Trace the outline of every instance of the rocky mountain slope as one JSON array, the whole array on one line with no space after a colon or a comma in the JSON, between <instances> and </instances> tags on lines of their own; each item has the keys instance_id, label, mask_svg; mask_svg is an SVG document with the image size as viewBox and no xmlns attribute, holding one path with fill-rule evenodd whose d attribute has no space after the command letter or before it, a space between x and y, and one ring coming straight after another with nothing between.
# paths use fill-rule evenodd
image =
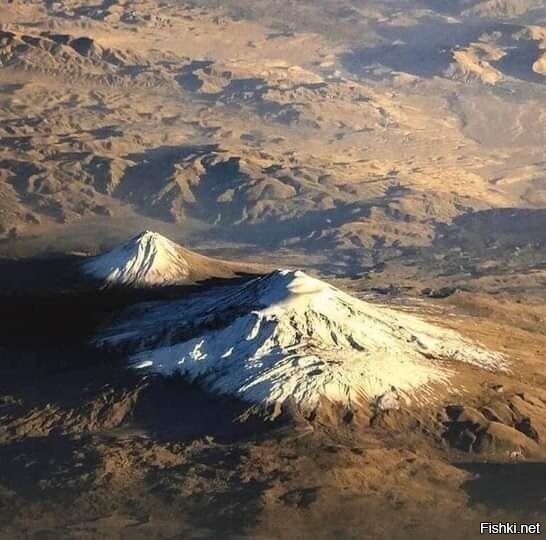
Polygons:
<instances>
[{"instance_id":1,"label":"rocky mountain slope","mask_svg":"<svg viewBox=\"0 0 546 540\"><path fill-rule=\"evenodd\" d=\"M99 346L120 348L129 355L134 366L167 375L178 372L212 392L234 396L278 415L284 405L291 404L308 413L316 409L322 400L352 409L377 398L384 408L399 407L398 400L425 402L437 395L438 387L447 384L458 361L493 371L504 370L507 365L502 355L481 348L452 331L429 324L416 317L382 306L363 302L302 272L284 271L276 272L243 284L192 296L189 300L132 307L96 339Z\"/></svg>"},{"instance_id":2,"label":"rocky mountain slope","mask_svg":"<svg viewBox=\"0 0 546 540\"><path fill-rule=\"evenodd\" d=\"M9 314L10 297L2 298L0 389L0 504L0 539L35 536L99 538L103 537L162 538L166 536L239 538L312 536L327 540L361 532L383 540L398 536L426 538L439 535L450 540L473 537L482 521L504 519L535 523L543 514L546 405L544 361L543 304L534 309L501 296L458 294L421 303L385 307L376 299L364 302L301 273L277 272L243 285L239 283L168 302L137 304L125 312L103 337L118 340L117 354L75 346L74 338L88 336L89 325L78 328L70 309L90 310L90 303L53 301L45 324L24 324L41 306L29 301L31 309ZM282 399L285 389L304 400L320 395L342 399L336 405L323 398L318 409L300 410L285 403L276 419L237 397ZM126 354L133 355L135 347L148 351L133 360L154 363L151 369L127 369ZM359 406L344 399L357 382L359 386ZM407 382L370 400L370 396L386 387L386 381ZM24 325L20 341L6 323L9 319ZM464 517L456 527L445 516L455 511ZM243 351L254 352L252 363L240 358ZM389 362L381 343L396 353ZM215 383L233 382L237 370L239 383L214 387ZM177 366L187 377L170 375ZM108 288L93 297L112 295ZM430 386L413 386L426 378ZM187 378L202 373L192 385ZM226 338L234 338L231 353ZM169 354L162 344L173 344ZM420 378L404 379L409 372Z\"/></svg>"}]
</instances>

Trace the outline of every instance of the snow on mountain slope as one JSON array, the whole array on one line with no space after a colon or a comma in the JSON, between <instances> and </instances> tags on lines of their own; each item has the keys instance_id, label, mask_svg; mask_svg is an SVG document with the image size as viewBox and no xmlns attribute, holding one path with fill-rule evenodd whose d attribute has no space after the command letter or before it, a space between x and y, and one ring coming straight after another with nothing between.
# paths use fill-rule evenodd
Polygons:
<instances>
[{"instance_id":1,"label":"snow on mountain slope","mask_svg":"<svg viewBox=\"0 0 546 540\"><path fill-rule=\"evenodd\" d=\"M145 231L122 245L104 254L92 258L82 264L82 269L87 275L104 281L110 285L160 285L177 283L187 278L190 270L189 265L183 254L180 246L159 234L149 231Z\"/></svg>"},{"instance_id":2,"label":"snow on mountain slope","mask_svg":"<svg viewBox=\"0 0 546 540\"><path fill-rule=\"evenodd\" d=\"M102 282L108 286L141 287L164 286L180 284L192 284L213 278L230 278L247 275L261 275L271 270L267 266L258 264L234 262L208 257L186 249L158 233L145 231L125 243L103 254L90 258L81 264L80 268L84 275Z\"/></svg>"},{"instance_id":3,"label":"snow on mountain slope","mask_svg":"<svg viewBox=\"0 0 546 540\"><path fill-rule=\"evenodd\" d=\"M452 331L438 327L409 314L359 300L300 271L277 271L243 284L205 293L177 302L144 304L129 311L117 322L104 331L96 342L103 346L121 346L130 352L133 366L164 374L179 372L216 393L233 395L245 401L266 406L281 405L290 400L303 409L315 408L322 399L349 406L373 399L393 390L407 401L426 401L434 391L437 384L447 384L457 362L465 362L488 370L505 369L505 361L500 354L487 351Z\"/></svg>"}]
</instances>

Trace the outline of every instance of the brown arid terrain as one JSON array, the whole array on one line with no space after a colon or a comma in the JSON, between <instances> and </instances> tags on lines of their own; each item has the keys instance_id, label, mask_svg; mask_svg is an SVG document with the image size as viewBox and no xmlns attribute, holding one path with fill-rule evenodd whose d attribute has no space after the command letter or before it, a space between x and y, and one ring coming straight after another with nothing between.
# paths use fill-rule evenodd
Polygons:
<instances>
[{"instance_id":1,"label":"brown arid terrain","mask_svg":"<svg viewBox=\"0 0 546 540\"><path fill-rule=\"evenodd\" d=\"M95 0L0 0L0 539L228 538L239 539L478 539L480 522L546 523L546 4L543 0ZM175 306L179 318L189 302L243 287L275 268L300 268L380 310L385 306L452 331L504 359L502 370L443 358L438 365L450 372L449 382L430 386L430 398L383 406L386 393L348 405L322 398L309 412L288 400L272 411L205 388L202 380L127 369L133 346L97 347L96 336L118 321ZM167 346L215 332L256 306L243 304L239 311L210 315L183 328L159 319L156 339ZM155 230L186 247L171 247L162 236L152 255L138 239ZM127 278L126 250L143 255L139 281ZM166 245L169 276L161 280ZM116 253L116 266L96 255ZM326 323L335 325L339 314L331 312Z\"/></svg>"}]
</instances>

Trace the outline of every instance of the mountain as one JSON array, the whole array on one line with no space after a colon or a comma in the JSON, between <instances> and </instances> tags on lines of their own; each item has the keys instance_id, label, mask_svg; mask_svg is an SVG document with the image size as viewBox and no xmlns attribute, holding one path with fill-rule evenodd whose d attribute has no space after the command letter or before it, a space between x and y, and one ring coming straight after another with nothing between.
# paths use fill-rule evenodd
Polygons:
<instances>
[{"instance_id":1,"label":"mountain","mask_svg":"<svg viewBox=\"0 0 546 540\"><path fill-rule=\"evenodd\" d=\"M160 234L150 231L144 231L123 244L103 254L91 258L82 263L81 270L87 276L101 281L108 286L126 286L143 287L182 284L186 284L213 277L232 277L238 273L259 273L258 267L213 259L191 252Z\"/></svg>"},{"instance_id":2,"label":"mountain","mask_svg":"<svg viewBox=\"0 0 546 540\"><path fill-rule=\"evenodd\" d=\"M380 407L393 408L401 398L407 402L429 401L439 386L447 383L458 362L469 363L484 369L495 370L506 367L503 357L468 341L453 331L435 326L412 315L379 305L362 301L300 271L279 270L246 283L198 295L179 301L134 307L104 331L97 340L97 344L108 347L121 347L130 353L132 366L168 375L179 372L215 393L232 395L242 400L279 412L282 405L292 403L302 410L314 410L323 400L350 407L376 398Z\"/></svg>"},{"instance_id":3,"label":"mountain","mask_svg":"<svg viewBox=\"0 0 546 540\"><path fill-rule=\"evenodd\" d=\"M462 11L462 16L473 16L495 18L512 18L544 7L544 4L539 0L486 0L477 3L470 8Z\"/></svg>"}]
</instances>

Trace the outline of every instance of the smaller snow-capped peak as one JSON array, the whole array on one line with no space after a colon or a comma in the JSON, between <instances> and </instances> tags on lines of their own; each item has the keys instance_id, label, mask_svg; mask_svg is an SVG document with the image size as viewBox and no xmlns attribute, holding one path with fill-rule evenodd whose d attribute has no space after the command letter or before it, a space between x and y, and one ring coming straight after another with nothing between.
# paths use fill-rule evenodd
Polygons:
<instances>
[{"instance_id":1,"label":"smaller snow-capped peak","mask_svg":"<svg viewBox=\"0 0 546 540\"><path fill-rule=\"evenodd\" d=\"M233 395L245 401L268 406L292 401L304 409L316 407L322 399L348 406L380 398L390 392L395 394L380 403L391 408L395 400L425 401L434 394L438 386L447 384L457 363L473 365L487 370L506 369L503 356L487 350L451 330L423 320L416 316L384 306L362 301L324 282L299 271L279 270L242 284L205 292L183 300L146 305L144 309L134 308L104 331L96 341L102 345L121 346L130 352L134 366L165 374L179 372L216 393Z\"/></svg>"},{"instance_id":2,"label":"smaller snow-capped peak","mask_svg":"<svg viewBox=\"0 0 546 540\"><path fill-rule=\"evenodd\" d=\"M144 231L124 244L115 248L108 252L94 257L83 263L82 268L84 273L96 279L102 280L108 285L124 285L143 286L173 284L183 281L188 277L190 269L181 247L162 235L151 231Z\"/></svg>"}]
</instances>

